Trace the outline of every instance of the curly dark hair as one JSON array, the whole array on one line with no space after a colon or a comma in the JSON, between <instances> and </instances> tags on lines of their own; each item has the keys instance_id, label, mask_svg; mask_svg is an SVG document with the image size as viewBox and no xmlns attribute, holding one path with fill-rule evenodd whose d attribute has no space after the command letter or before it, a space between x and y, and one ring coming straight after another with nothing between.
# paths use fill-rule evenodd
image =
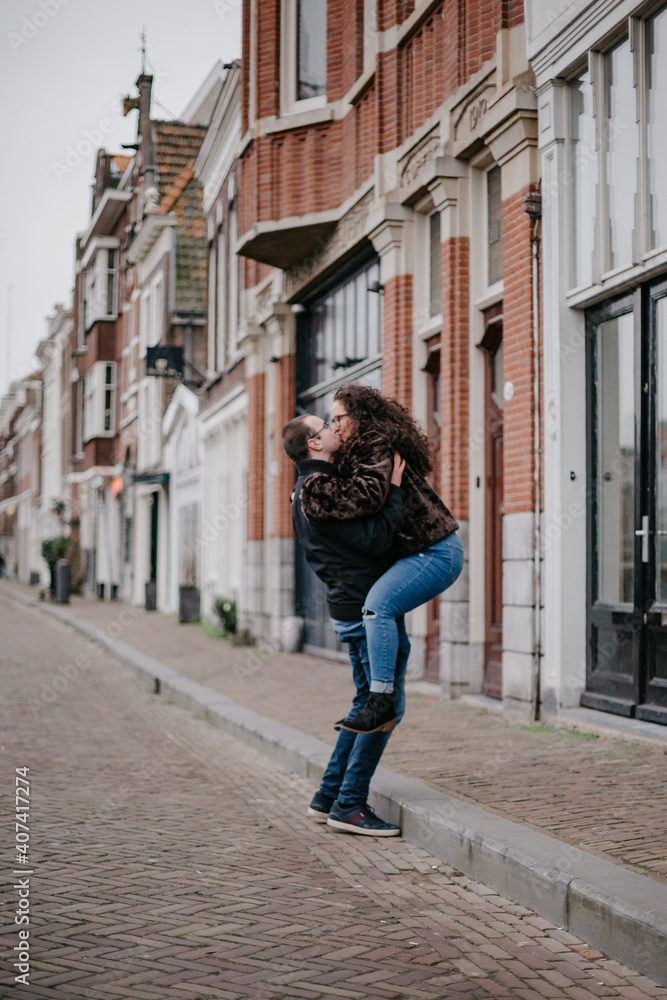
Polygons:
<instances>
[{"instance_id":1,"label":"curly dark hair","mask_svg":"<svg viewBox=\"0 0 667 1000\"><path fill-rule=\"evenodd\" d=\"M335 400L340 401L356 424L356 433L362 435L371 430L378 431L383 434L417 474L427 476L433 467L431 447L427 437L411 416L407 408L391 398L383 395L379 390L355 382L340 387L335 394Z\"/></svg>"}]
</instances>

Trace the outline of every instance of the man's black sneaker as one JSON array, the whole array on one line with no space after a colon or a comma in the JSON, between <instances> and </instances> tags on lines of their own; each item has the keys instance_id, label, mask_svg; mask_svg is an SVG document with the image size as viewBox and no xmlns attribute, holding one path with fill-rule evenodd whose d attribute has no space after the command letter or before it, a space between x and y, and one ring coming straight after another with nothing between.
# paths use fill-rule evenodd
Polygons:
<instances>
[{"instance_id":1,"label":"man's black sneaker","mask_svg":"<svg viewBox=\"0 0 667 1000\"><path fill-rule=\"evenodd\" d=\"M326 822L330 826L335 829L354 834L381 837L400 836L400 829L397 825L385 822L378 818L368 804L355 806L345 809L336 800L333 804Z\"/></svg>"},{"instance_id":2,"label":"man's black sneaker","mask_svg":"<svg viewBox=\"0 0 667 1000\"><path fill-rule=\"evenodd\" d=\"M325 795L318 790L313 797L307 811L308 815L315 819L318 822L325 823L335 800Z\"/></svg>"},{"instance_id":3,"label":"man's black sneaker","mask_svg":"<svg viewBox=\"0 0 667 1000\"><path fill-rule=\"evenodd\" d=\"M379 731L390 732L395 728L395 711L393 694L387 694L371 692L366 703L358 713L343 720L340 728L353 732L366 734Z\"/></svg>"}]
</instances>

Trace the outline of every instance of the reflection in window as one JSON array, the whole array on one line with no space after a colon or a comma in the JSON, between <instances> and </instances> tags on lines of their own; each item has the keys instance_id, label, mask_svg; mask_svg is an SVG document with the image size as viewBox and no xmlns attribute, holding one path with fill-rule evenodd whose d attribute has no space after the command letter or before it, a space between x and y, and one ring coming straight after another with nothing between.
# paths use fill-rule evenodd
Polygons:
<instances>
[{"instance_id":1,"label":"reflection in window","mask_svg":"<svg viewBox=\"0 0 667 1000\"><path fill-rule=\"evenodd\" d=\"M629 313L601 324L597 333L597 481L598 513L598 600L607 604L630 603L634 600L634 502L635 488L634 467L635 445L634 368L633 356L634 348L633 314Z\"/></svg>"},{"instance_id":2,"label":"reflection in window","mask_svg":"<svg viewBox=\"0 0 667 1000\"><path fill-rule=\"evenodd\" d=\"M369 285L380 280L379 262L375 262L312 305L300 334L299 391L303 392L311 387L341 376L349 369L365 360L377 358L381 352L380 337L380 325L381 295L369 290Z\"/></svg>"},{"instance_id":3,"label":"reflection in window","mask_svg":"<svg viewBox=\"0 0 667 1000\"><path fill-rule=\"evenodd\" d=\"M590 77L588 71L570 84L570 147L572 178L573 264L575 286L586 285L592 283L595 222L596 218L596 192L598 161L595 134L595 120L593 114L593 95Z\"/></svg>"},{"instance_id":4,"label":"reflection in window","mask_svg":"<svg viewBox=\"0 0 667 1000\"><path fill-rule=\"evenodd\" d=\"M638 130L636 118L636 101L633 72L633 55L627 39L608 53L605 58L606 136L606 164L609 223L609 254L607 265L611 269L631 262L633 257L633 239L638 147Z\"/></svg>"},{"instance_id":5,"label":"reflection in window","mask_svg":"<svg viewBox=\"0 0 667 1000\"><path fill-rule=\"evenodd\" d=\"M297 26L297 100L308 99L326 94L327 57L327 0L302 0L298 3Z\"/></svg>"},{"instance_id":6,"label":"reflection in window","mask_svg":"<svg viewBox=\"0 0 667 1000\"><path fill-rule=\"evenodd\" d=\"M657 382L656 475L656 543L657 547L656 560L656 600L662 604L667 604L667 298L663 297L658 300L656 322Z\"/></svg>"},{"instance_id":7,"label":"reflection in window","mask_svg":"<svg viewBox=\"0 0 667 1000\"><path fill-rule=\"evenodd\" d=\"M488 285L494 284L503 277L502 256L502 207L501 184L501 172L500 167L492 167L487 174L488 266Z\"/></svg>"},{"instance_id":8,"label":"reflection in window","mask_svg":"<svg viewBox=\"0 0 667 1000\"><path fill-rule=\"evenodd\" d=\"M648 175L650 206L650 221L649 250L667 244L667 189L665 185L664 171L667 160L667 132L665 114L665 106L667 102L667 8L647 21L648 93L647 149L648 159Z\"/></svg>"}]
</instances>

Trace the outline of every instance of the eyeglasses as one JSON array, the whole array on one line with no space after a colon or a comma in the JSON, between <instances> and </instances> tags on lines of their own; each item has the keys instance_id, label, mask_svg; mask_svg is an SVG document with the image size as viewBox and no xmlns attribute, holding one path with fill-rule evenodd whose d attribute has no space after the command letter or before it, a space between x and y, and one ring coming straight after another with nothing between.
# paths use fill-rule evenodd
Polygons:
<instances>
[{"instance_id":1,"label":"eyeglasses","mask_svg":"<svg viewBox=\"0 0 667 1000\"><path fill-rule=\"evenodd\" d=\"M328 420L325 420L321 428L316 432L308 437L307 440L311 440L317 437L324 430L330 427Z\"/></svg>"},{"instance_id":2,"label":"eyeglasses","mask_svg":"<svg viewBox=\"0 0 667 1000\"><path fill-rule=\"evenodd\" d=\"M343 419L347 418L350 414L345 413L333 417L331 421L333 428L338 427Z\"/></svg>"}]
</instances>

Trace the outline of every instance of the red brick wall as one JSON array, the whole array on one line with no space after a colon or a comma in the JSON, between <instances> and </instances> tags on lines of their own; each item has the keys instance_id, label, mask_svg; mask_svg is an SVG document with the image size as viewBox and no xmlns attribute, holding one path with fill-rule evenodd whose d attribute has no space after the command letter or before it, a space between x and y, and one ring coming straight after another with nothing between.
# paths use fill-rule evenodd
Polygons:
<instances>
[{"instance_id":1,"label":"red brick wall","mask_svg":"<svg viewBox=\"0 0 667 1000\"><path fill-rule=\"evenodd\" d=\"M412 405L412 275L400 275L385 282L382 320L383 338L382 352L383 356L382 381L382 391L408 407Z\"/></svg>"},{"instance_id":2,"label":"red brick wall","mask_svg":"<svg viewBox=\"0 0 667 1000\"><path fill-rule=\"evenodd\" d=\"M469 333L469 239L460 237L445 241L442 246L442 320L441 343L441 468L440 479L442 496L456 517L463 519L468 517L469 370L468 357Z\"/></svg>"},{"instance_id":3,"label":"red brick wall","mask_svg":"<svg viewBox=\"0 0 667 1000\"><path fill-rule=\"evenodd\" d=\"M262 0L258 3L256 43L255 47L256 57L254 70L256 75L257 115L261 118L279 114L280 102L280 71L281 29L280 0Z\"/></svg>"},{"instance_id":4,"label":"red brick wall","mask_svg":"<svg viewBox=\"0 0 667 1000\"><path fill-rule=\"evenodd\" d=\"M247 489L248 495L247 520L247 538L251 541L264 539L264 505L265 485L264 481L265 461L265 373L259 373L247 378L248 404L248 448L249 452Z\"/></svg>"},{"instance_id":5,"label":"red brick wall","mask_svg":"<svg viewBox=\"0 0 667 1000\"><path fill-rule=\"evenodd\" d=\"M504 382L511 381L514 387L514 398L504 406L504 513L511 513L532 510L534 505L533 468L534 436L533 363L533 319L531 275L532 269L530 236L532 224L523 207L524 198L532 188L528 187L503 202L503 219L502 228L504 287L503 346Z\"/></svg>"},{"instance_id":6,"label":"red brick wall","mask_svg":"<svg viewBox=\"0 0 667 1000\"><path fill-rule=\"evenodd\" d=\"M523 19L522 0L443 0L402 39L400 48L378 54L376 75L344 120L320 124L256 139L244 156L240 177L240 233L247 232L256 221L283 218L337 207L359 187L372 172L375 154L389 151L404 142L432 116L442 102L494 55L498 29L519 25ZM328 0L328 98L337 100L347 92L363 70L363 0ZM280 101L280 5L278 0L259 0L256 79L258 116L279 115ZM403 23L415 7L411 0L377 0L379 30ZM249 54L247 2L244 6L244 58ZM244 69L241 98L246 115L249 82Z\"/></svg>"},{"instance_id":7,"label":"red brick wall","mask_svg":"<svg viewBox=\"0 0 667 1000\"><path fill-rule=\"evenodd\" d=\"M295 414L295 360L294 355L280 357L273 367L276 381L274 426L273 431L273 455L278 471L273 480L273 506L271 534L275 538L290 538L293 534L290 497L295 481L294 465L282 449L281 429Z\"/></svg>"},{"instance_id":8,"label":"red brick wall","mask_svg":"<svg viewBox=\"0 0 667 1000\"><path fill-rule=\"evenodd\" d=\"M242 16L242 58L240 80L241 135L245 134L248 127L249 117L249 78L250 56L250 2L243 3Z\"/></svg>"}]
</instances>

